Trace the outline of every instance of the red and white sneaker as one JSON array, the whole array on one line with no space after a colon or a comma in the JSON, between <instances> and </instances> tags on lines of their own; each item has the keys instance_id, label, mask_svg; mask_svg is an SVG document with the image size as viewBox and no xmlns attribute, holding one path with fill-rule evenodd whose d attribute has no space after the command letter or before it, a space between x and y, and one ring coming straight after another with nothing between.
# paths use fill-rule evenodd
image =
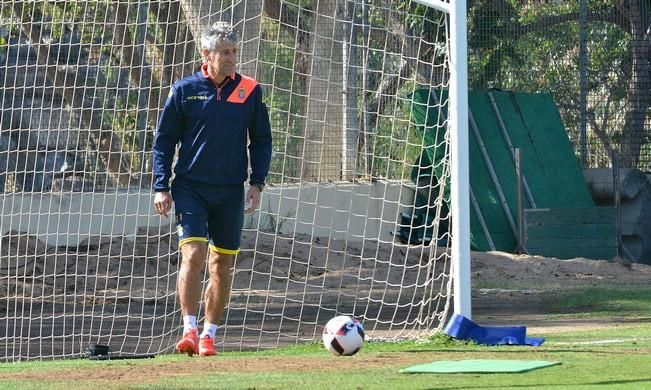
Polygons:
<instances>
[{"instance_id":1,"label":"red and white sneaker","mask_svg":"<svg viewBox=\"0 0 651 390\"><path fill-rule=\"evenodd\" d=\"M216 355L214 344L214 339L208 336L204 336L200 339L199 344L199 355L202 356L212 356Z\"/></svg>"},{"instance_id":2,"label":"red and white sneaker","mask_svg":"<svg viewBox=\"0 0 651 390\"><path fill-rule=\"evenodd\" d=\"M188 356L192 356L199 353L199 340L196 329L184 333L183 338L176 344L176 348L179 353L184 353L188 355Z\"/></svg>"}]
</instances>

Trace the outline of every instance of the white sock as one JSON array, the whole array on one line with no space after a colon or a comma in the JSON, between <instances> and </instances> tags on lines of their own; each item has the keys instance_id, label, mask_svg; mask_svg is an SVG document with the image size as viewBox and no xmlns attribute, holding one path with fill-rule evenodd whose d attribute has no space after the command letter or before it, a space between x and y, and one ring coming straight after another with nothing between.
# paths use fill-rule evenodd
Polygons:
<instances>
[{"instance_id":1,"label":"white sock","mask_svg":"<svg viewBox=\"0 0 651 390\"><path fill-rule=\"evenodd\" d=\"M203 330L200 337L201 338L205 337L203 336L208 336L214 340L216 337L216 333L218 326L217 324L213 324L205 321Z\"/></svg>"},{"instance_id":2,"label":"white sock","mask_svg":"<svg viewBox=\"0 0 651 390\"><path fill-rule=\"evenodd\" d=\"M183 316L184 330L184 334L192 330L196 330L197 328L197 317L193 315L185 315Z\"/></svg>"}]
</instances>

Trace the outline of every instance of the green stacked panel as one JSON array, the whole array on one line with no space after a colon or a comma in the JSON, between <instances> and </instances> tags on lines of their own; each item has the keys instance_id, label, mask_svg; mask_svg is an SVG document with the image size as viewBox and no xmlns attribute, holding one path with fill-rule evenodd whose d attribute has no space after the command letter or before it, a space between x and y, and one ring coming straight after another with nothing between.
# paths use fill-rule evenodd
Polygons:
<instances>
[{"instance_id":1,"label":"green stacked panel","mask_svg":"<svg viewBox=\"0 0 651 390\"><path fill-rule=\"evenodd\" d=\"M526 238L525 242L527 250L531 253L565 259L580 257L599 259L611 259L617 255L616 209L611 207L593 207L587 208L525 209Z\"/></svg>"},{"instance_id":2,"label":"green stacked panel","mask_svg":"<svg viewBox=\"0 0 651 390\"><path fill-rule=\"evenodd\" d=\"M523 205L525 209L540 208L579 208L590 209L595 207L557 108L549 94L539 93L521 93L493 90L491 91L469 91L469 111L476 126L471 122L469 128L469 151L470 185L477 200L478 212L471 204L471 244L473 250L485 251L490 250L489 241L479 222L479 211L484 220L496 250L513 251L518 246L513 224L509 221L508 212L513 222L517 224L517 180L512 147L520 149L522 171L532 199L523 191ZM413 118L424 133L424 161L435 166L444 154L434 146L442 137L443 129L435 125L439 122L439 115L447 115L447 107L442 108L433 101L431 93L447 102L446 94L440 91L418 90L414 95ZM440 172L420 168L417 172L421 174L427 172L441 178ZM413 173L412 178L417 178L419 174Z\"/></svg>"}]
</instances>

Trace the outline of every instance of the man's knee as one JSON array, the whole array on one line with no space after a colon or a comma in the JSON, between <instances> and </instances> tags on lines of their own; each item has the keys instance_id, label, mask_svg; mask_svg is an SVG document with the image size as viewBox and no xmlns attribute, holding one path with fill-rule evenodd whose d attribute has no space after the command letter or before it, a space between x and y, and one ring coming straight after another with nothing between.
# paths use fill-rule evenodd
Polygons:
<instances>
[{"instance_id":1,"label":"man's knee","mask_svg":"<svg viewBox=\"0 0 651 390\"><path fill-rule=\"evenodd\" d=\"M207 250L206 245L202 243L195 243L191 242L184 244L181 248L182 256L182 260L185 265L196 271L200 271L204 264L206 258Z\"/></svg>"},{"instance_id":2,"label":"man's knee","mask_svg":"<svg viewBox=\"0 0 651 390\"><path fill-rule=\"evenodd\" d=\"M230 254L225 254L211 251L209 259L209 268L211 275L214 274L227 275L231 268L233 264L234 260L234 255Z\"/></svg>"}]
</instances>

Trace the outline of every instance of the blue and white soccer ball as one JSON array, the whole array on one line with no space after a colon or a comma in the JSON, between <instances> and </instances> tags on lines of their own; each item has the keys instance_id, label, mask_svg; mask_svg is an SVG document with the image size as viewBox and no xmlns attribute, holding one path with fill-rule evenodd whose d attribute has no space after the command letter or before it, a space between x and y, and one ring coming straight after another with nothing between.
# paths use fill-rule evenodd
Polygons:
<instances>
[{"instance_id":1,"label":"blue and white soccer ball","mask_svg":"<svg viewBox=\"0 0 651 390\"><path fill-rule=\"evenodd\" d=\"M353 355L359 351L363 346L365 335L362 324L357 320L349 316L342 315L333 318L327 322L323 332L323 342L326 349L336 356L348 356Z\"/></svg>"}]
</instances>

